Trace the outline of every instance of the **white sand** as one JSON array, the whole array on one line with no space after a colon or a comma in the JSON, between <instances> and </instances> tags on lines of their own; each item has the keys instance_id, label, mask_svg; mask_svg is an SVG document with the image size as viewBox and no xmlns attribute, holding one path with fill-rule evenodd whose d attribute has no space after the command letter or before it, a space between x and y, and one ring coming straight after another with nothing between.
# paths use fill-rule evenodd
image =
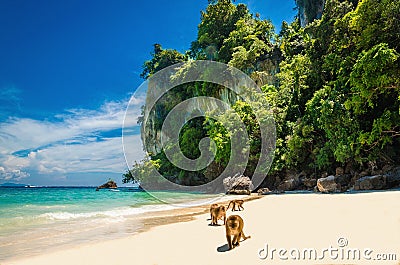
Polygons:
<instances>
[{"instance_id":1,"label":"white sand","mask_svg":"<svg viewBox=\"0 0 400 265\"><path fill-rule=\"evenodd\" d=\"M375 264L399 264L400 256L400 191L356 194L297 194L271 195L245 203L245 210L233 214L240 214L245 222L244 233L252 237L231 251L227 251L224 226L209 226L209 214L201 214L192 221L155 227L148 231L122 239L113 240L67 249L30 258L0 264L30 265L61 264L75 265L82 264L102 264L106 265L129 264L147 265L160 264L199 264L203 265L222 264ZM378 254L397 254L397 261L386 261L366 260L363 256L365 248L372 259ZM303 259L303 253L305 248L314 248L320 258L324 252L325 256L324 260ZM276 250L271 260L271 248L278 249L283 248L295 255L300 251L300 260L292 260L289 252L280 252L289 260L282 260ZM266 243L269 247L269 256L263 260L258 257L259 251ZM361 255L360 259L353 260L353 254L347 259L348 249L360 250ZM337 241L340 237L348 241L347 246L340 248ZM326 249L331 247L333 258L338 255L337 259L331 259ZM343 249L344 259L340 257ZM335 252L335 248L341 251ZM233 213L229 210L228 215ZM372 254L368 249L373 250Z\"/></svg>"}]
</instances>

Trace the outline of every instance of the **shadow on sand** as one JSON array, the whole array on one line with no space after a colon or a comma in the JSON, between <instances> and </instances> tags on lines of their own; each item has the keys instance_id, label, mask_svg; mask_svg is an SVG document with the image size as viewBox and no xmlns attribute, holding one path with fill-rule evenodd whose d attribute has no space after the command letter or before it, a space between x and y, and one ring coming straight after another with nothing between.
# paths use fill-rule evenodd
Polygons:
<instances>
[{"instance_id":1,"label":"shadow on sand","mask_svg":"<svg viewBox=\"0 0 400 265\"><path fill-rule=\"evenodd\" d=\"M228 244L224 244L224 245L218 247L217 250L219 252L225 252L229 251L229 247Z\"/></svg>"},{"instance_id":2,"label":"shadow on sand","mask_svg":"<svg viewBox=\"0 0 400 265\"><path fill-rule=\"evenodd\" d=\"M225 226L221 224L214 224L216 225L212 224L208 224L209 225L207 226L216 227Z\"/></svg>"}]
</instances>

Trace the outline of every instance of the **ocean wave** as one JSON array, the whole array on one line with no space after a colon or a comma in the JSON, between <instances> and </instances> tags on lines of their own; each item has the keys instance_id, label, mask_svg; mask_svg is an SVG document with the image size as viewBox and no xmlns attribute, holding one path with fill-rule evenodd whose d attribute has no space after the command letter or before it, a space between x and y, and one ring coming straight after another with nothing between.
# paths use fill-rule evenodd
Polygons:
<instances>
[{"instance_id":1,"label":"ocean wave","mask_svg":"<svg viewBox=\"0 0 400 265\"><path fill-rule=\"evenodd\" d=\"M38 209L48 209L61 208L65 208L68 206L66 205L41 205L31 204L27 204L22 206L23 208Z\"/></svg>"},{"instance_id":2,"label":"ocean wave","mask_svg":"<svg viewBox=\"0 0 400 265\"><path fill-rule=\"evenodd\" d=\"M55 220L53 221L62 220L86 219L89 218L117 218L140 214L142 213L166 210L175 208L173 206L165 205L149 205L136 208L132 207L128 207L118 208L113 210L101 211L75 213L69 212L50 212L39 215L40 218L45 218L49 220Z\"/></svg>"}]
</instances>

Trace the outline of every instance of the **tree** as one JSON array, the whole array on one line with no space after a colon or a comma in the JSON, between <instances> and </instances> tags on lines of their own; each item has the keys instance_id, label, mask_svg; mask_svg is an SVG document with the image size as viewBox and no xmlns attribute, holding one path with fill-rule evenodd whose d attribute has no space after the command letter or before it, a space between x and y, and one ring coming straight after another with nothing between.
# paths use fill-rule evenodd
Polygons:
<instances>
[{"instance_id":1,"label":"tree","mask_svg":"<svg viewBox=\"0 0 400 265\"><path fill-rule=\"evenodd\" d=\"M208 5L205 12L201 11L201 22L198 27L198 36L196 41L192 42L190 52L191 57L197 59L204 59L219 60L219 51L222 46L224 41L234 29L237 21L244 17L249 16L249 12L245 4L234 5L230 0L219 0Z\"/></svg>"},{"instance_id":2,"label":"tree","mask_svg":"<svg viewBox=\"0 0 400 265\"><path fill-rule=\"evenodd\" d=\"M152 59L145 62L143 66L143 71L140 76L145 79L146 79L153 74L167 67L177 63L183 62L187 60L186 56L182 54L175 50L167 49L168 50L162 49L162 48L160 44L154 44L154 52L150 55L152 55Z\"/></svg>"},{"instance_id":3,"label":"tree","mask_svg":"<svg viewBox=\"0 0 400 265\"><path fill-rule=\"evenodd\" d=\"M334 172L335 167L348 165L360 169L371 163L379 166L400 163L400 1L388 0L326 0L322 17L301 28L299 14L292 23L283 22L281 32L277 36L270 21L252 16L244 4L235 5L229 0L210 0L206 11L202 12L197 39L192 43L190 51L184 55L174 50L163 50L160 45L155 45L152 59L145 62L142 76L146 78L166 66L192 58L217 60L234 66L249 74L262 89L274 115L277 135L275 157L268 180L269 185L276 185L287 170L305 171L310 174L318 174L323 171ZM241 150L237 152L248 151L250 156L245 173L251 177L260 155L260 128L249 103L238 100L233 102L237 95L230 94L224 97L233 108L220 116L218 121L209 117L189 121L179 134L179 144L182 151L187 157L194 159L201 155L197 145L203 137L208 136L215 142L217 150L215 159L207 169L196 172L184 171L174 166L167 158L164 152L153 154L149 159L135 166L133 171L128 173L126 179L130 181L132 175L139 174L145 175L143 169L154 163L159 171L169 179L181 184L196 185L209 181L220 174L228 164L232 150L230 136L240 129L234 127L233 117L239 116L249 136L249 150ZM156 130L160 129L164 119L171 109L182 101L195 96L210 96L220 98L227 91L221 86L204 82L195 82L179 86L161 99L152 114ZM314 18L319 12L320 0L299 0L295 2L306 8L308 18Z\"/></svg>"}]
</instances>

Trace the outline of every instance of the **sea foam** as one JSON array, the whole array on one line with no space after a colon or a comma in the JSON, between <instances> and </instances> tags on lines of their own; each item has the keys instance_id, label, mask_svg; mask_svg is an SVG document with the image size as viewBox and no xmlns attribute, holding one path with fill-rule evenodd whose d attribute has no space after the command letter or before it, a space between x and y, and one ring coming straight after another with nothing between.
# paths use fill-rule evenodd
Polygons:
<instances>
[{"instance_id":1,"label":"sea foam","mask_svg":"<svg viewBox=\"0 0 400 265\"><path fill-rule=\"evenodd\" d=\"M108 217L106 218L115 217L113 218L124 217L140 214L147 212L161 211L165 210L174 209L175 207L168 205L145 205L147 206L135 207L125 207L117 208L113 210L76 213L70 212L50 212L39 215L40 218L45 218L49 220L69 220L80 219L93 218L97 218Z\"/></svg>"}]
</instances>

